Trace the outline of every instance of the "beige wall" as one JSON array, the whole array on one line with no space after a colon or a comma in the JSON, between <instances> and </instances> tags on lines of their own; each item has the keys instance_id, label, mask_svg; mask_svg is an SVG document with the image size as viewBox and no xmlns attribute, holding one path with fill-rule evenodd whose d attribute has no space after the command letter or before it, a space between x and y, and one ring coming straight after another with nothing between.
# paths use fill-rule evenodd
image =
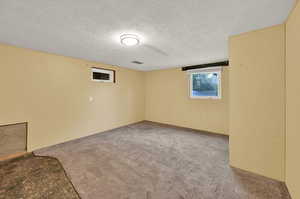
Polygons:
<instances>
[{"instance_id":1,"label":"beige wall","mask_svg":"<svg viewBox=\"0 0 300 199\"><path fill-rule=\"evenodd\" d=\"M296 91L300 89L300 84L297 72L300 72L297 56L299 52L300 40L298 35L300 31L300 9L299 3L290 16L286 26L286 38L284 24L235 36L230 38L230 69L225 69L222 73L222 100L189 99L188 75L179 68L146 72L142 72L66 57L28 50L0 44L0 87L1 91L0 106L0 125L22 122L29 122L29 128L28 145L29 151L100 132L146 119L152 121L224 134L230 134L230 165L276 179L284 181L286 171L286 181L293 198L300 198L299 188L300 184L300 160L298 156L300 135L297 123L300 110L300 97ZM117 84L91 82L89 68L93 66L109 68L117 70ZM285 81L285 46L286 50L286 77ZM89 97L94 97L93 101L89 102ZM286 127L285 124L285 107L286 109ZM285 85L287 98L285 100Z\"/></svg>"},{"instance_id":2,"label":"beige wall","mask_svg":"<svg viewBox=\"0 0 300 199\"><path fill-rule=\"evenodd\" d=\"M300 160L299 156L300 148L300 128L299 124L300 100L300 80L299 76L300 72L300 59L299 61L300 49L300 6L299 2L297 6L293 11L288 20L286 26L286 77L287 99L287 103L286 110L287 108L286 121L286 182L288 186L290 192L293 198L296 199L300 198Z\"/></svg>"},{"instance_id":3,"label":"beige wall","mask_svg":"<svg viewBox=\"0 0 300 199\"><path fill-rule=\"evenodd\" d=\"M0 125L27 121L29 125L28 146L30 151L38 148L47 146L114 128L143 120L144 120L144 74L141 72L81 60L23 49L5 45L0 45L0 88L1 92L0 105ZM117 84L93 82L90 79L90 66L112 68L116 70ZM90 102L88 97L93 97L94 101Z\"/></svg>"},{"instance_id":4,"label":"beige wall","mask_svg":"<svg viewBox=\"0 0 300 199\"><path fill-rule=\"evenodd\" d=\"M284 181L284 161L285 157L284 153L285 143L285 62L285 25L280 25L231 37L230 40L230 63L231 63L229 84L230 90L230 112L230 122L229 126L230 136L230 165L260 174L265 176Z\"/></svg>"},{"instance_id":5,"label":"beige wall","mask_svg":"<svg viewBox=\"0 0 300 199\"><path fill-rule=\"evenodd\" d=\"M222 100L204 99L190 99L189 94L188 77L187 73L181 70L181 68L176 68L174 69L162 70L147 72L146 75L146 120L175 125L185 127L208 131L223 134L228 134L228 71L224 70L222 73Z\"/></svg>"}]
</instances>

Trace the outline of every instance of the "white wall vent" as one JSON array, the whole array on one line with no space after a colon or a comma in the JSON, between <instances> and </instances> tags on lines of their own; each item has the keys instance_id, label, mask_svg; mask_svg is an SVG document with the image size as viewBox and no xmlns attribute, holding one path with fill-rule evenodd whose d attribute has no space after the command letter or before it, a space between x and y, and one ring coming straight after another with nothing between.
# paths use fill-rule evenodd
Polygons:
<instances>
[{"instance_id":1,"label":"white wall vent","mask_svg":"<svg viewBox=\"0 0 300 199\"><path fill-rule=\"evenodd\" d=\"M102 82L115 83L115 70L107 69L97 68L93 67L92 69L91 67L91 77L92 81Z\"/></svg>"}]
</instances>

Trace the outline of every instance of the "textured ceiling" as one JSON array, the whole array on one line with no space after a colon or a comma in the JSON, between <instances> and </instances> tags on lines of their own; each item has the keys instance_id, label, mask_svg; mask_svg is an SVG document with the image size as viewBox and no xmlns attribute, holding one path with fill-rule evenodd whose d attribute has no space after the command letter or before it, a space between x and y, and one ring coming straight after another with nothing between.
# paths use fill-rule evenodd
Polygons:
<instances>
[{"instance_id":1,"label":"textured ceiling","mask_svg":"<svg viewBox=\"0 0 300 199\"><path fill-rule=\"evenodd\" d=\"M38 0L0 0L0 42L37 50L94 61L141 70L150 70L181 66L192 65L221 60L228 58L228 36L283 23L292 7L295 0L50 0L46 1ZM141 37L141 45L134 47L126 47L119 44L119 36L124 33L135 33ZM141 65L133 64L132 61L140 61L145 63Z\"/></svg>"}]
</instances>

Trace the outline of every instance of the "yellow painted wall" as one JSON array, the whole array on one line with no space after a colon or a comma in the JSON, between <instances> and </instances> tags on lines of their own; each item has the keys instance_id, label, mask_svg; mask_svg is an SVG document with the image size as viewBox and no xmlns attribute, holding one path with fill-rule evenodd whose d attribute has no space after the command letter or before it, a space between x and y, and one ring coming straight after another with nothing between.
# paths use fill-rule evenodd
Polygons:
<instances>
[{"instance_id":1,"label":"yellow painted wall","mask_svg":"<svg viewBox=\"0 0 300 199\"><path fill-rule=\"evenodd\" d=\"M299 36L300 28L300 9L298 5L290 16L286 26L286 38L285 34L285 25L280 25L235 36L230 38L230 69L224 69L222 73L222 100L202 99L193 99L189 97L188 75L179 68L146 72L141 72L73 58L44 53L0 44L0 125L27 121L29 123L28 142L29 151L100 132L139 121L146 120L230 135L230 165L276 179L284 181L286 171L286 181L293 198L300 198L300 171L300 160L297 153L300 149L297 141L300 140L297 122L300 109L300 97L296 91L300 89L298 79L299 62L298 58L300 42ZM113 69L117 70L117 84L90 82L90 69L93 66ZM286 50L286 63L287 67L285 80L285 46ZM287 89L287 98L285 103L285 81ZM89 102L89 97L94 97L93 101ZM285 126L285 107L287 117ZM285 129L286 127L286 147L285 144Z\"/></svg>"},{"instance_id":2,"label":"yellow painted wall","mask_svg":"<svg viewBox=\"0 0 300 199\"><path fill-rule=\"evenodd\" d=\"M230 38L230 77L229 84L230 90L229 94L230 100L229 104L230 108L229 114L230 118L229 130L230 134L230 165L260 174L265 176L284 181L284 163L285 157L284 153L285 143L285 46L285 25L276 26L239 35Z\"/></svg>"},{"instance_id":3,"label":"yellow painted wall","mask_svg":"<svg viewBox=\"0 0 300 199\"><path fill-rule=\"evenodd\" d=\"M144 73L132 70L71 58L23 49L5 45L0 45L0 89L1 93L0 102L0 125L27 121L29 125L28 145L29 151L73 139L85 136L132 123L144 120ZM116 69L117 84L93 82L90 79L90 66L92 66ZM88 97L93 97L94 101L90 102Z\"/></svg>"},{"instance_id":4,"label":"yellow painted wall","mask_svg":"<svg viewBox=\"0 0 300 199\"><path fill-rule=\"evenodd\" d=\"M223 134L228 134L228 71L225 69L222 73L222 100L204 99L191 99L189 96L188 76L186 72L182 71L180 67L179 68L171 69L146 72L146 120L174 125L196 129Z\"/></svg>"},{"instance_id":5,"label":"yellow painted wall","mask_svg":"<svg viewBox=\"0 0 300 199\"><path fill-rule=\"evenodd\" d=\"M300 127L299 123L300 119L299 115L300 109L300 80L299 76L300 72L300 10L300 4L298 3L296 7L293 11L288 20L286 26L286 86L287 90L286 123L286 182L290 192L293 198L296 199L300 198L300 159L299 155L300 149Z\"/></svg>"}]
</instances>

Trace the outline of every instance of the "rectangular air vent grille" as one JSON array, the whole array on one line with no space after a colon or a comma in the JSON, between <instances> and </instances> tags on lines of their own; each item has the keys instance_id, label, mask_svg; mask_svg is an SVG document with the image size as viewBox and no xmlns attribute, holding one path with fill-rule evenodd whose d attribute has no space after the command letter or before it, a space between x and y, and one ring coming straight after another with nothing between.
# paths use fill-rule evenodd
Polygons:
<instances>
[{"instance_id":1,"label":"rectangular air vent grille","mask_svg":"<svg viewBox=\"0 0 300 199\"><path fill-rule=\"evenodd\" d=\"M143 64L143 62L137 61L132 61L132 63L137 64Z\"/></svg>"},{"instance_id":2,"label":"rectangular air vent grille","mask_svg":"<svg viewBox=\"0 0 300 199\"><path fill-rule=\"evenodd\" d=\"M115 81L115 72L114 70L98 68L92 68L91 71L91 75L92 81L103 82L109 82L114 83Z\"/></svg>"}]
</instances>

